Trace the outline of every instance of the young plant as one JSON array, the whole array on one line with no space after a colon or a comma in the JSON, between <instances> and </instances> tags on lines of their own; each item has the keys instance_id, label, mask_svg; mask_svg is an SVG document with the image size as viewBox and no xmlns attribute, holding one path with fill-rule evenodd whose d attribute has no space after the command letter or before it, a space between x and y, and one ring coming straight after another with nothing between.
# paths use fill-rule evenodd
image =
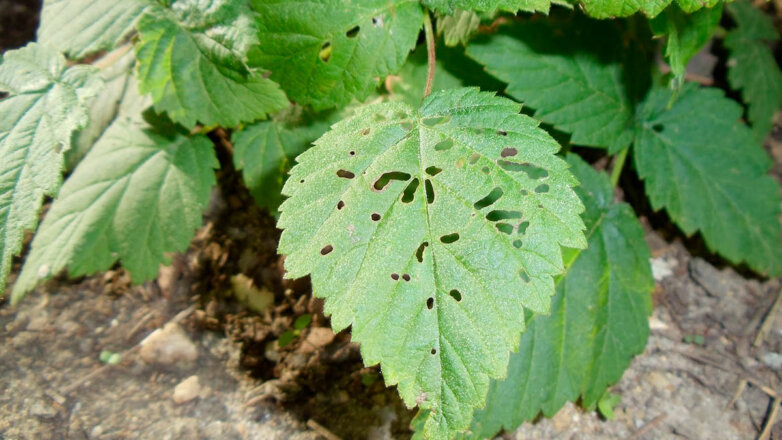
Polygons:
<instances>
[{"instance_id":1,"label":"young plant","mask_svg":"<svg viewBox=\"0 0 782 440\"><path fill-rule=\"evenodd\" d=\"M543 414L550 417L568 400L609 413L617 399L607 391L646 343L653 285L643 230L630 205L615 200L614 191L628 162L643 181L652 209L664 209L686 235L700 233L710 250L767 276L782 273L778 183L767 174L770 162L760 144L782 99L782 76L766 43L779 37L764 14L742 0L727 5L728 22L721 2L585 0L578 2L537 0L242 0L44 0L38 42L3 54L0 70L0 178L0 293L27 231L35 230L44 197L53 197L10 294L15 303L39 283L67 269L71 277L100 272L120 262L136 282L153 279L172 253L185 250L202 218L220 165L208 133L231 132L231 158L257 202L278 217L287 278L311 276L314 296L323 298L335 332L349 327L367 365L380 364L386 385L396 385L406 405L421 408L413 424L418 438L486 438ZM745 109L719 89L687 81L686 62L712 39L721 23L730 25L722 44L732 52L727 82L743 96L750 127L741 122ZM612 158L610 174L599 172L572 151L573 147L591 147ZM666 75L651 61L661 49L671 69Z\"/></svg>"}]
</instances>

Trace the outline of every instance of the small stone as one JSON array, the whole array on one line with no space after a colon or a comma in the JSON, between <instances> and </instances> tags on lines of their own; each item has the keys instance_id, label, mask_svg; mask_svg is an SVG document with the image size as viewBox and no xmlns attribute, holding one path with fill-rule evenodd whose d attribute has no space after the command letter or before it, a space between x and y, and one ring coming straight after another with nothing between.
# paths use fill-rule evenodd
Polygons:
<instances>
[{"instance_id":1,"label":"small stone","mask_svg":"<svg viewBox=\"0 0 782 440\"><path fill-rule=\"evenodd\" d=\"M673 275L673 268L679 263L675 259L669 260L661 257L651 258L651 264L653 276L654 280L658 282L672 275Z\"/></svg>"},{"instance_id":2,"label":"small stone","mask_svg":"<svg viewBox=\"0 0 782 440\"><path fill-rule=\"evenodd\" d=\"M280 354L277 350L277 341L269 341L265 346L265 350L264 354L266 358L270 361L275 363L279 362L280 358Z\"/></svg>"},{"instance_id":3,"label":"small stone","mask_svg":"<svg viewBox=\"0 0 782 440\"><path fill-rule=\"evenodd\" d=\"M54 418L57 414L57 410L52 407L52 406L44 404L40 402L36 402L31 405L30 409L30 413L34 416L44 418Z\"/></svg>"},{"instance_id":4,"label":"small stone","mask_svg":"<svg viewBox=\"0 0 782 440\"><path fill-rule=\"evenodd\" d=\"M310 331L301 345L300 352L308 353L324 347L332 342L335 336L331 329L324 327L318 327L308 330Z\"/></svg>"},{"instance_id":5,"label":"small stone","mask_svg":"<svg viewBox=\"0 0 782 440\"><path fill-rule=\"evenodd\" d=\"M174 390L173 397L174 402L178 404L182 404L198 398L201 393L201 387L199 381L198 376L194 375L189 377L177 385Z\"/></svg>"},{"instance_id":6,"label":"small stone","mask_svg":"<svg viewBox=\"0 0 782 440\"><path fill-rule=\"evenodd\" d=\"M777 370L782 369L782 354L774 352L769 352L761 355L761 361L765 364L772 369Z\"/></svg>"},{"instance_id":7,"label":"small stone","mask_svg":"<svg viewBox=\"0 0 782 440\"><path fill-rule=\"evenodd\" d=\"M196 346L178 324L170 323L164 327L153 332L142 341L139 356L146 362L152 364L170 365L179 364L190 364L194 363L198 356L198 350Z\"/></svg>"}]
</instances>

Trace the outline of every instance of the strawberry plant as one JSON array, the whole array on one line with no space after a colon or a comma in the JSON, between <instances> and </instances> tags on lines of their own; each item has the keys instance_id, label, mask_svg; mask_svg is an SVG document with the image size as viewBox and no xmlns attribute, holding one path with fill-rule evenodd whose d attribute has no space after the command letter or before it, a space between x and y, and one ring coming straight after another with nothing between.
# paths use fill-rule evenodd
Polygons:
<instances>
[{"instance_id":1,"label":"strawberry plant","mask_svg":"<svg viewBox=\"0 0 782 440\"><path fill-rule=\"evenodd\" d=\"M279 246L289 278L309 276L335 331L349 329L367 365L380 365L386 385L395 385L406 405L421 409L414 422L415 435L427 439L486 438L542 415L552 416L569 400L594 410L646 342L653 284L644 232L632 207L614 196L623 173L635 171L654 210L663 210L686 236L699 234L710 251L765 276L782 273L779 184L767 173L771 162L761 145L782 99L782 76L769 45L779 37L769 18L744 0L734 2L679 0L347 0L44 0L37 42L5 53L0 64L0 293L29 231L35 232L9 297L15 303L42 282L62 272L75 276L97 273L120 263L136 282L154 279L171 254L185 250L202 220L221 163L215 150L229 145L227 166L239 171L255 200L277 218L282 234ZM726 88L743 103L728 97L725 90L688 81L687 62L717 35L729 54ZM595 169L578 152L608 158L609 173ZM38 226L41 208L48 197L52 203ZM659 51L668 65L653 61Z\"/></svg>"}]
</instances>

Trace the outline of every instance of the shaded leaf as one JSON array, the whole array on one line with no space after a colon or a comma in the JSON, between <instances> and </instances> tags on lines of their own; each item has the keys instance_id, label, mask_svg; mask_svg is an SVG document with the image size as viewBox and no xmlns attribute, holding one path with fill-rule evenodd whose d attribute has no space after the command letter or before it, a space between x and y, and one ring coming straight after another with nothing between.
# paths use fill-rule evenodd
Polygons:
<instances>
[{"instance_id":1,"label":"shaded leaf","mask_svg":"<svg viewBox=\"0 0 782 440\"><path fill-rule=\"evenodd\" d=\"M628 147L632 140L634 123L634 106L642 99L649 84L648 62L640 50L627 50L623 42L624 38L620 24L591 20L576 15L572 20L561 21L547 20L524 21L489 38L476 39L468 46L467 54L485 66L488 72L508 84L506 93L535 109L535 117L553 125L558 129L572 134L571 142L578 145L608 148L611 153Z\"/></svg>"},{"instance_id":2,"label":"shaded leaf","mask_svg":"<svg viewBox=\"0 0 782 440\"><path fill-rule=\"evenodd\" d=\"M665 111L671 92L658 89L653 91L639 110L639 125L634 151L636 168L645 185L652 207L657 210L663 208L688 236L700 230L708 247L735 263L745 262L758 271L777 275L782 269L782 250L779 219L779 185L767 173L770 166L770 160L749 129L740 122L742 111L739 105L726 97L720 89L708 88L700 89L695 84L685 84L677 100L670 110Z\"/></svg>"},{"instance_id":3,"label":"shaded leaf","mask_svg":"<svg viewBox=\"0 0 782 440\"><path fill-rule=\"evenodd\" d=\"M743 100L748 106L748 118L752 125L753 131L758 140L764 139L771 129L774 115L782 104L782 73L767 42L779 40L779 35L775 29L771 18L748 2L741 0L728 5L728 11L738 25L727 33L724 43L730 52L728 80L732 88L741 91Z\"/></svg>"}]
</instances>

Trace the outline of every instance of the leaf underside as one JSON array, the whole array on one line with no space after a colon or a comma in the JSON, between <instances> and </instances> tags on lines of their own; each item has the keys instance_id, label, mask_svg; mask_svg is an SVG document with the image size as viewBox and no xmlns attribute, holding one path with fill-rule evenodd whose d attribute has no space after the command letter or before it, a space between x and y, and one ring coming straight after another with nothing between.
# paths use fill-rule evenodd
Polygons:
<instances>
[{"instance_id":1,"label":"leaf underside","mask_svg":"<svg viewBox=\"0 0 782 440\"><path fill-rule=\"evenodd\" d=\"M433 410L424 430L430 438L447 438L469 426L472 411L483 404L490 379L504 376L510 350L516 349L525 311L545 313L554 290L552 277L563 271L560 246L584 247L582 205L570 187L576 184L565 162L554 155L560 146L531 119L519 114L520 105L471 87L432 93L418 110L401 102L381 103L362 108L351 118L337 124L300 157L282 192L291 197L282 204L279 227L283 229L279 250L284 255L288 278L311 274L314 294L326 299L325 310L337 332L351 325L353 340L360 343L365 364L381 364L387 385L397 384L405 404Z\"/></svg>"},{"instance_id":2,"label":"leaf underside","mask_svg":"<svg viewBox=\"0 0 782 440\"><path fill-rule=\"evenodd\" d=\"M263 76L263 72L247 67L247 52L257 43L255 18L247 3L226 0L206 0L206 5L200 0L175 0L170 9L157 8L144 14L139 21L140 40L136 48L137 72L141 94L150 93L157 111L166 112L171 119L190 129L199 123L209 126L220 125L228 127L265 118L269 114L288 106L288 101L278 84Z\"/></svg>"},{"instance_id":3,"label":"leaf underside","mask_svg":"<svg viewBox=\"0 0 782 440\"><path fill-rule=\"evenodd\" d=\"M65 59L57 52L32 42L22 49L6 52L0 63L0 92L6 92L10 95L0 101L0 295L4 291L6 278L11 268L12 258L20 252L25 231L35 229L43 197L55 195L60 187L63 164L63 153L69 149L73 131L86 125L88 119L86 103L100 88L101 82L91 67L83 66L66 67Z\"/></svg>"},{"instance_id":4,"label":"leaf underside","mask_svg":"<svg viewBox=\"0 0 782 440\"><path fill-rule=\"evenodd\" d=\"M211 141L204 136L163 136L156 133L133 112L117 119L93 147L66 182L44 219L31 245L31 250L13 290L13 300L17 301L40 281L58 273L67 267L71 276L80 276L107 270L118 261L128 270L134 282L141 282L156 277L160 264L168 264L168 253L184 251L202 220L202 214L215 181L214 170L218 165Z\"/></svg>"},{"instance_id":5,"label":"leaf underside","mask_svg":"<svg viewBox=\"0 0 782 440\"><path fill-rule=\"evenodd\" d=\"M37 34L37 42L55 48L72 58L79 59L99 51L112 49L132 32L136 23L143 13L152 7L151 0L44 0L41 15L41 21Z\"/></svg>"},{"instance_id":6,"label":"leaf underside","mask_svg":"<svg viewBox=\"0 0 782 440\"><path fill-rule=\"evenodd\" d=\"M552 310L549 316L536 315L530 318L518 352L511 355L507 379L492 381L485 409L476 412L468 438L492 438L502 429L510 431L542 414L550 418L568 401L580 401L584 407L593 408L608 386L618 381L632 358L643 351L648 337L648 318L652 309L650 294L654 286L649 263L650 252L645 242L643 230L629 205L613 202L613 190L606 175L598 172L575 155L568 155L568 161L581 184L576 190L587 208L583 216L588 232L588 248L584 250L568 250L565 254L567 274L557 279L557 292L552 301Z\"/></svg>"},{"instance_id":7,"label":"leaf underside","mask_svg":"<svg viewBox=\"0 0 782 440\"><path fill-rule=\"evenodd\" d=\"M479 38L468 45L467 54L485 67L488 73L509 84L505 92L534 109L536 117L560 130L572 134L571 142L577 145L608 148L610 153L616 152L630 145L633 135L635 104L642 98L649 83L648 64L639 54L625 49L620 26L616 23L595 21L576 15L570 20L563 21L545 20L524 21L489 38Z\"/></svg>"},{"instance_id":8,"label":"leaf underside","mask_svg":"<svg viewBox=\"0 0 782 440\"><path fill-rule=\"evenodd\" d=\"M371 93L383 78L398 71L404 63L410 50L415 46L423 21L423 12L418 0L309 0L304 2L287 0L253 0L254 7L259 13L260 39L263 43L251 57L253 62L273 72L271 78L279 82L293 101L302 104L311 104L316 110L343 106L354 99L362 101Z\"/></svg>"},{"instance_id":9,"label":"leaf underside","mask_svg":"<svg viewBox=\"0 0 782 440\"><path fill-rule=\"evenodd\" d=\"M664 208L688 236L700 230L708 247L735 263L746 262L754 269L773 275L782 272L782 244L779 220L779 186L773 178L766 174L770 166L770 160L749 129L739 121L743 110L738 104L724 96L722 90L711 88L700 89L696 84L686 84L671 109L666 111L671 92L659 89L653 91L639 110L639 126L634 149L635 162L639 175L645 182L646 192L654 209Z\"/></svg>"}]
</instances>

